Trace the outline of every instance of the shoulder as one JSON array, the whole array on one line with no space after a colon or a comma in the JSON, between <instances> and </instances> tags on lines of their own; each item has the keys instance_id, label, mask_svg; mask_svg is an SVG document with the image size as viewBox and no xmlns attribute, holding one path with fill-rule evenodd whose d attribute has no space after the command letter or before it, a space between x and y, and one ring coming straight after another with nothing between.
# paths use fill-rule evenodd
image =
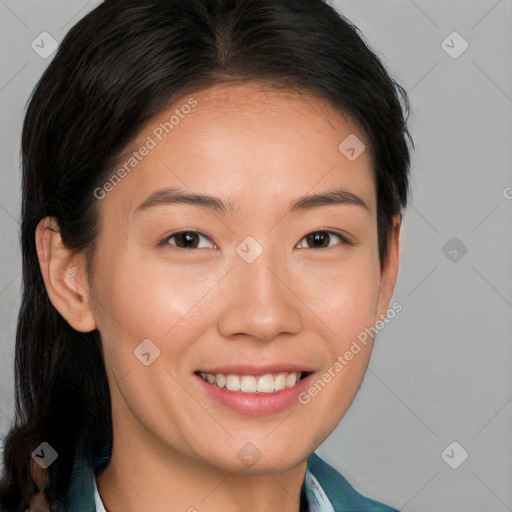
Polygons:
<instances>
[{"instance_id":1,"label":"shoulder","mask_svg":"<svg viewBox=\"0 0 512 512\"><path fill-rule=\"evenodd\" d=\"M64 512L96 512L94 489L94 465L91 454L84 451L82 447L79 447L76 452L75 459L70 477L70 483L65 498L56 510Z\"/></svg>"},{"instance_id":2,"label":"shoulder","mask_svg":"<svg viewBox=\"0 0 512 512\"><path fill-rule=\"evenodd\" d=\"M384 504L364 496L354 489L350 483L334 468L324 461L314 452L308 460L308 469L315 478L332 505L334 512L398 512L397 510Z\"/></svg>"}]
</instances>

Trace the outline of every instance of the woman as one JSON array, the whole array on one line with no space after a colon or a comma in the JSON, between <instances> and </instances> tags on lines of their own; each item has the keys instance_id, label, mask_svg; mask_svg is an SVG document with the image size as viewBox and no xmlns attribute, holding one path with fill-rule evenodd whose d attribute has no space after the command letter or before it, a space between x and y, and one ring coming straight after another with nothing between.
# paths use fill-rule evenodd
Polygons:
<instances>
[{"instance_id":1,"label":"woman","mask_svg":"<svg viewBox=\"0 0 512 512\"><path fill-rule=\"evenodd\" d=\"M398 274L401 213L407 202L410 139L399 97L408 109L407 96L361 39L355 27L320 0L148 0L107 0L72 28L33 93L23 126L23 295L16 340L16 421L5 441L0 500L2 510L103 511L348 511L391 511L390 507L361 495L338 472L313 453L339 423L357 393L368 364L376 328L386 317Z\"/></svg>"}]
</instances>

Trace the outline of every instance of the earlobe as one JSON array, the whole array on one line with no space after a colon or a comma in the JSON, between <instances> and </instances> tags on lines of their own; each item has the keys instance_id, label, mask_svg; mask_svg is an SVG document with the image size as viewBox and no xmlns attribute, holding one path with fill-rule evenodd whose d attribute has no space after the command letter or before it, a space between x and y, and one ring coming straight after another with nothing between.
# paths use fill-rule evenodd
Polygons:
<instances>
[{"instance_id":1,"label":"earlobe","mask_svg":"<svg viewBox=\"0 0 512 512\"><path fill-rule=\"evenodd\" d=\"M88 332L95 330L96 326L90 301L89 284L87 278L85 259L82 254L67 248L63 243L56 218L46 217L38 223L35 234L35 240L41 273L49 298L53 305L75 331Z\"/></svg>"},{"instance_id":2,"label":"earlobe","mask_svg":"<svg viewBox=\"0 0 512 512\"><path fill-rule=\"evenodd\" d=\"M402 217L398 213L393 219L392 227L389 234L387 257L381 268L381 282L378 301L376 309L375 323L381 322L386 318L389 307L395 288L398 276L400 259L401 237L401 225Z\"/></svg>"}]
</instances>

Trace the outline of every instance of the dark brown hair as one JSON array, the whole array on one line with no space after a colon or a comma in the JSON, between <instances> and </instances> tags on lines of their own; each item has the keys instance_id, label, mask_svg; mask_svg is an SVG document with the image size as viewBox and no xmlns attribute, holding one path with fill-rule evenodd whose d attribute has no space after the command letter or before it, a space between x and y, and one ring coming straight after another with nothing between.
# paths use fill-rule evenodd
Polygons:
<instances>
[{"instance_id":1,"label":"dark brown hair","mask_svg":"<svg viewBox=\"0 0 512 512\"><path fill-rule=\"evenodd\" d=\"M81 445L96 460L108 460L113 445L110 394L98 330L83 334L72 329L50 302L41 276L35 244L35 229L42 217L56 217L65 246L85 253L90 263L98 230L98 202L92 191L107 181L122 153L152 116L182 96L218 83L257 81L267 85L311 92L329 101L333 107L353 119L365 135L373 157L377 197L380 262L386 257L387 240L393 216L407 204L410 138L406 124L409 107L406 92L388 74L377 57L364 42L357 28L321 0L107 0L75 25L62 42L57 53L34 90L25 117L22 138L23 191L21 240L22 244L23 296L17 326L15 363L16 385L16 416L4 444L4 471L0 484L0 507L2 511L23 511L28 505L33 488L26 474L32 451L44 440L58 451L58 458L49 468L48 501L53 510L61 510L77 448Z\"/></svg>"}]
</instances>

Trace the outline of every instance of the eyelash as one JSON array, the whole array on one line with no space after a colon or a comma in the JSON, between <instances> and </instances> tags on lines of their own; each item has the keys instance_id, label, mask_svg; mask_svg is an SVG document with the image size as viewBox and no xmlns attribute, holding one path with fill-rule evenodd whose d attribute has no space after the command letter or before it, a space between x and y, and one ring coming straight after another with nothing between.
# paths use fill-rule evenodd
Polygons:
<instances>
[{"instance_id":1,"label":"eyelash","mask_svg":"<svg viewBox=\"0 0 512 512\"><path fill-rule=\"evenodd\" d=\"M166 236L162 240L158 242L158 247L163 247L168 246L171 239L177 235L187 233L191 233L200 235L207 239L214 245L215 245L212 240L209 236L203 233L197 231L189 230L185 230L183 231L178 231ZM311 235L322 233L336 236L342 241L342 245L354 246L355 244L343 234L335 231L327 230L316 230L304 236L299 242ZM186 251L200 250L195 248L182 248L174 246L170 246L174 249ZM312 248L312 250L323 250L333 248L331 247L326 247L324 248L321 247L317 248Z\"/></svg>"}]
</instances>

